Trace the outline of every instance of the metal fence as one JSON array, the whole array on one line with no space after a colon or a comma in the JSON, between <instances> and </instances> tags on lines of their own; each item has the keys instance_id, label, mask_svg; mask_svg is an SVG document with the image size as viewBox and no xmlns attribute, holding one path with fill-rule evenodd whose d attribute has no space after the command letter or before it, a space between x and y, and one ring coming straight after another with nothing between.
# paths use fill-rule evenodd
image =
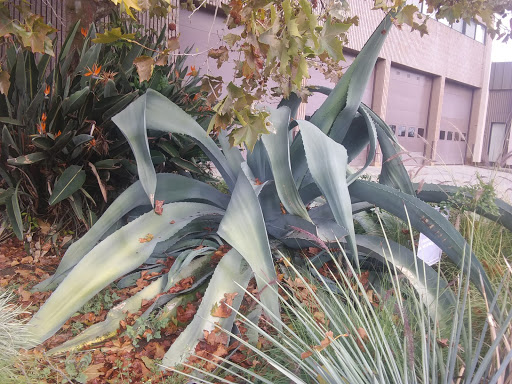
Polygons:
<instances>
[{"instance_id":1,"label":"metal fence","mask_svg":"<svg viewBox=\"0 0 512 384\"><path fill-rule=\"evenodd\" d=\"M57 29L56 36L56 45L57 55L66 37L69 24L71 21L66 6L67 0L9 0L8 5L11 17L15 20L20 20L21 16L18 8L22 3L26 6L30 6L31 11L35 14L42 15L46 23ZM149 12L141 13L138 14L138 22L148 28L153 29L159 33L162 28L166 28L167 37L176 36L177 30L172 30L167 26L171 23L178 24L179 3L165 18L150 17ZM98 25L102 26L109 22L109 18L107 17L99 21ZM0 48L0 58L4 57L6 48L3 44ZM91 0L83 0L86 1L93 1Z\"/></svg>"}]
</instances>

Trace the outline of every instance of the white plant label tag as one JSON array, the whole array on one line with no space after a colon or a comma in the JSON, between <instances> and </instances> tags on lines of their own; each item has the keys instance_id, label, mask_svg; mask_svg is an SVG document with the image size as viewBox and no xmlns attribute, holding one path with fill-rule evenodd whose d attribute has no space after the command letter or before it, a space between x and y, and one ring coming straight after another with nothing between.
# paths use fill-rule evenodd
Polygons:
<instances>
[{"instance_id":1,"label":"white plant label tag","mask_svg":"<svg viewBox=\"0 0 512 384\"><path fill-rule=\"evenodd\" d=\"M422 233L420 233L417 252L417 257L424 261L427 265L431 266L437 263L441 260L442 250L433 242L426 236ZM442 215L448 218L449 212L445 214L443 211ZM439 207L434 208L438 211L440 210Z\"/></svg>"}]
</instances>

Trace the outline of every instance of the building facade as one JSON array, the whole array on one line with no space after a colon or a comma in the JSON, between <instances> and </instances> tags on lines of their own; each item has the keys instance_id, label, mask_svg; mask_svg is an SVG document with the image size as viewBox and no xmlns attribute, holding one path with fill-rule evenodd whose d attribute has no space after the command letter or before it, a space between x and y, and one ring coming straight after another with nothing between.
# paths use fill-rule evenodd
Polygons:
<instances>
[{"instance_id":1,"label":"building facade","mask_svg":"<svg viewBox=\"0 0 512 384\"><path fill-rule=\"evenodd\" d=\"M511 133L512 113L512 62L505 62L501 63L492 63L489 85L489 96L483 146L484 152L483 161L497 166L508 167L512 166L512 137Z\"/></svg>"},{"instance_id":2,"label":"building facade","mask_svg":"<svg viewBox=\"0 0 512 384\"><path fill-rule=\"evenodd\" d=\"M418 32L409 33L407 26L400 30L393 28L384 45L363 98L364 102L382 117L395 131L404 150L403 158L406 163L427 164L453 164L476 163L482 161L482 153L490 71L491 39L486 36L485 27L479 24L460 22L452 26L430 19L427 23L429 34L421 37ZM209 63L205 53L209 46L222 45L221 36L226 33L221 12L216 15L216 19L211 11L197 11L193 15L189 12L181 10L179 20L180 41L182 47L194 45L196 55L188 60L197 67L228 79L232 76L232 63L217 70L213 61ZM349 43L344 53L348 67L383 17L383 12L372 10L373 1L349 0L352 12L360 17L359 26L350 28ZM309 97L305 110L305 115L311 115L326 97L316 94ZM312 69L308 85L335 86L318 72ZM355 162L363 162L363 153Z\"/></svg>"}]
</instances>

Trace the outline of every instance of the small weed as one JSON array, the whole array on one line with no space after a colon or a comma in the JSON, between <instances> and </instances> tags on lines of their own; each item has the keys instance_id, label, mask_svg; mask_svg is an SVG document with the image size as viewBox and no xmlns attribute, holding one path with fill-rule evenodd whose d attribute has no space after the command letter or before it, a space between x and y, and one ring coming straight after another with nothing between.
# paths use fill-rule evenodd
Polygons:
<instances>
[{"instance_id":1,"label":"small weed","mask_svg":"<svg viewBox=\"0 0 512 384\"><path fill-rule=\"evenodd\" d=\"M85 384L87 382L88 378L84 372L91 363L92 361L92 355L88 353L81 357L78 361L71 355L65 362L65 368L66 372L70 377L70 378L79 383ZM62 381L67 383L67 380Z\"/></svg>"},{"instance_id":2,"label":"small weed","mask_svg":"<svg viewBox=\"0 0 512 384\"><path fill-rule=\"evenodd\" d=\"M84 314L92 312L96 315L100 314L102 310L108 310L112 308L116 300L118 300L121 298L115 292L108 289L93 297L89 302L87 302L79 312Z\"/></svg>"}]
</instances>

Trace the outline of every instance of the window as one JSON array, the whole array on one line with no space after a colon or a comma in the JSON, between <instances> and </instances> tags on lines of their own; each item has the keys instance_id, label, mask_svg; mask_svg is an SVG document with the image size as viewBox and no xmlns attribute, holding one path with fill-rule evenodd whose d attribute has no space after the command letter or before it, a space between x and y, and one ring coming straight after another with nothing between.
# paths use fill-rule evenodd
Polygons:
<instances>
[{"instance_id":1,"label":"window","mask_svg":"<svg viewBox=\"0 0 512 384\"><path fill-rule=\"evenodd\" d=\"M414 138L415 136L415 128L413 127L409 127L408 130L408 137L410 137Z\"/></svg>"},{"instance_id":2,"label":"window","mask_svg":"<svg viewBox=\"0 0 512 384\"><path fill-rule=\"evenodd\" d=\"M420 137L424 137L424 128L418 128L417 133L419 138Z\"/></svg>"},{"instance_id":3,"label":"window","mask_svg":"<svg viewBox=\"0 0 512 384\"><path fill-rule=\"evenodd\" d=\"M449 131L447 133L447 140L452 140L453 134L453 132Z\"/></svg>"},{"instance_id":4,"label":"window","mask_svg":"<svg viewBox=\"0 0 512 384\"><path fill-rule=\"evenodd\" d=\"M399 129L398 136L405 137L406 135L406 127L404 126L400 126Z\"/></svg>"},{"instance_id":5,"label":"window","mask_svg":"<svg viewBox=\"0 0 512 384\"><path fill-rule=\"evenodd\" d=\"M486 27L480 24L476 24L475 40L483 44L485 44L486 31Z\"/></svg>"},{"instance_id":6,"label":"window","mask_svg":"<svg viewBox=\"0 0 512 384\"><path fill-rule=\"evenodd\" d=\"M461 33L463 33L464 26L464 22L461 20L457 21L452 24L452 29L453 29Z\"/></svg>"},{"instance_id":7,"label":"window","mask_svg":"<svg viewBox=\"0 0 512 384\"><path fill-rule=\"evenodd\" d=\"M454 141L459 141L459 132L455 132L454 135Z\"/></svg>"},{"instance_id":8,"label":"window","mask_svg":"<svg viewBox=\"0 0 512 384\"><path fill-rule=\"evenodd\" d=\"M461 141L466 141L467 137L467 134L466 133L462 133Z\"/></svg>"},{"instance_id":9,"label":"window","mask_svg":"<svg viewBox=\"0 0 512 384\"><path fill-rule=\"evenodd\" d=\"M396 134L396 125L390 125L390 127L393 133Z\"/></svg>"},{"instance_id":10,"label":"window","mask_svg":"<svg viewBox=\"0 0 512 384\"><path fill-rule=\"evenodd\" d=\"M440 133L439 139L441 140L445 140L445 131L441 130Z\"/></svg>"},{"instance_id":11,"label":"window","mask_svg":"<svg viewBox=\"0 0 512 384\"><path fill-rule=\"evenodd\" d=\"M464 34L469 37L473 39L475 39L475 35L476 29L477 24L473 21L474 22L468 23L464 22Z\"/></svg>"}]
</instances>

